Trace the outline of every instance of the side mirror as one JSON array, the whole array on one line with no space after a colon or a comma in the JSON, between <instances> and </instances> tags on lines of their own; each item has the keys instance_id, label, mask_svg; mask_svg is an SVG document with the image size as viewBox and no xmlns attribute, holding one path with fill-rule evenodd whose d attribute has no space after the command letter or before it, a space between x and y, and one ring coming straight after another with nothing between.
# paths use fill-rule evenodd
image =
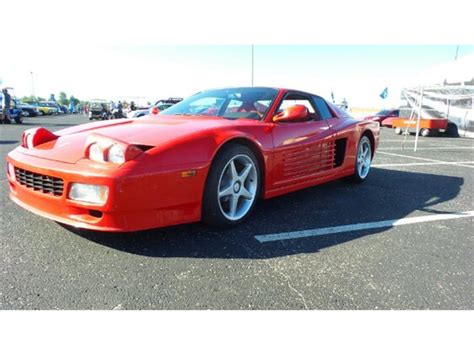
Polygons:
<instances>
[{"instance_id":1,"label":"side mirror","mask_svg":"<svg viewBox=\"0 0 474 355\"><path fill-rule=\"evenodd\" d=\"M287 108L283 111L273 117L273 122L298 122L307 120L309 117L309 112L306 106L302 105L296 105Z\"/></svg>"}]
</instances>

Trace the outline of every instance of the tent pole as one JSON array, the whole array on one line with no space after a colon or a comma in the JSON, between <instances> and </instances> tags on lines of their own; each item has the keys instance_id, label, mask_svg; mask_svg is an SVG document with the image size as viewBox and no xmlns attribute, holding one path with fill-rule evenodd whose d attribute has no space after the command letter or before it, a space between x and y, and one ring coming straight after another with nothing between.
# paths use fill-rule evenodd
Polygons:
<instances>
[{"instance_id":1,"label":"tent pole","mask_svg":"<svg viewBox=\"0 0 474 355\"><path fill-rule=\"evenodd\" d=\"M417 146L419 135L420 125L422 108L423 94L423 86L420 85L420 89L419 90L420 94L419 101L418 110L418 114L416 128L416 133L414 149L415 153L417 150Z\"/></svg>"}]
</instances>

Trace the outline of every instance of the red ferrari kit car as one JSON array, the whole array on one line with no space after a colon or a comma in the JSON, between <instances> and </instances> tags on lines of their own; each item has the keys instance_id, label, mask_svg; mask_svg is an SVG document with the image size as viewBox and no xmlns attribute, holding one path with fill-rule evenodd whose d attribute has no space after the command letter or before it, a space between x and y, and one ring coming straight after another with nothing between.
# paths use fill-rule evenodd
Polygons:
<instances>
[{"instance_id":1,"label":"red ferrari kit car","mask_svg":"<svg viewBox=\"0 0 474 355\"><path fill-rule=\"evenodd\" d=\"M252 87L210 90L196 94L165 110L155 117L97 122L60 130L53 133L43 128L30 129L23 133L21 145L8 154L7 174L13 201L28 210L59 222L81 228L108 231L133 231L198 221L220 226L232 226L248 218L258 198L266 199L347 176L360 182L366 179L379 139L379 123L354 119L319 96L294 90Z\"/></svg>"}]
</instances>

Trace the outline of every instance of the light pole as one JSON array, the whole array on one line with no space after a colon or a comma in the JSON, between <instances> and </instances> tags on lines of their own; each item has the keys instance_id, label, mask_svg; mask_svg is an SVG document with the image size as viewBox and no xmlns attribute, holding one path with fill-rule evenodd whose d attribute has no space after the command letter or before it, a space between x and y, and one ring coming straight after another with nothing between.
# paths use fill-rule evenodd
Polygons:
<instances>
[{"instance_id":1,"label":"light pole","mask_svg":"<svg viewBox=\"0 0 474 355\"><path fill-rule=\"evenodd\" d=\"M254 46L252 43L251 48L251 85L253 88L254 84Z\"/></svg>"},{"instance_id":2,"label":"light pole","mask_svg":"<svg viewBox=\"0 0 474 355\"><path fill-rule=\"evenodd\" d=\"M458 56L459 45L457 45L456 50L456 52L454 60L456 61Z\"/></svg>"},{"instance_id":3,"label":"light pole","mask_svg":"<svg viewBox=\"0 0 474 355\"><path fill-rule=\"evenodd\" d=\"M33 73L34 72L30 71L31 77L31 84L32 92L32 96L35 97L34 88L34 84Z\"/></svg>"}]
</instances>

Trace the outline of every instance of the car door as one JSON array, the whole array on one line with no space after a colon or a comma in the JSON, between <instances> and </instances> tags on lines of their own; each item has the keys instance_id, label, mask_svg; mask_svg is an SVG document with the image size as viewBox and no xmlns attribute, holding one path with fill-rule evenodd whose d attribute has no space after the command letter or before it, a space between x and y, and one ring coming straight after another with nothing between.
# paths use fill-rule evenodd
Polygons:
<instances>
[{"instance_id":1,"label":"car door","mask_svg":"<svg viewBox=\"0 0 474 355\"><path fill-rule=\"evenodd\" d=\"M283 188L287 186L318 178L329 173L333 166L334 162L334 132L330 127L327 121L321 118L311 97L303 93L295 92L289 92L282 99L275 113L276 114L287 107L295 105L305 105L308 109L310 113L310 119L304 122L281 122L275 123L272 132L274 149L273 176L271 189Z\"/></svg>"}]
</instances>

